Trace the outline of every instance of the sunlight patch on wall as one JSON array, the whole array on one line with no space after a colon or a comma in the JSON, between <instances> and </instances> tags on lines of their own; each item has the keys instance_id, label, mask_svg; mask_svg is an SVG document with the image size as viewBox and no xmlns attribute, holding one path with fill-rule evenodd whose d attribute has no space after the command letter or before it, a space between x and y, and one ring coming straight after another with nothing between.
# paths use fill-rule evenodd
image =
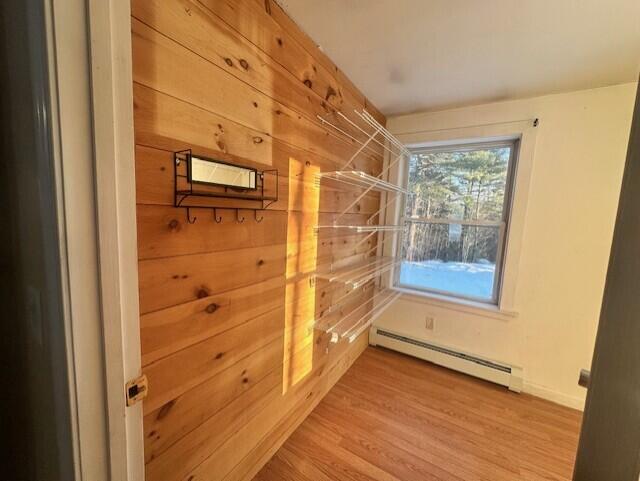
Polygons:
<instances>
[{"instance_id":1,"label":"sunlight patch on wall","mask_svg":"<svg viewBox=\"0 0 640 481\"><path fill-rule=\"evenodd\" d=\"M316 289L311 274L316 270L318 237L314 234L314 228L318 223L319 199L319 190L315 184L315 174L320 170L290 157L289 168L289 213L287 237L285 315L285 334L283 368L283 393L310 373L313 367L314 341L314 330L310 328L316 313Z\"/></svg>"}]
</instances>

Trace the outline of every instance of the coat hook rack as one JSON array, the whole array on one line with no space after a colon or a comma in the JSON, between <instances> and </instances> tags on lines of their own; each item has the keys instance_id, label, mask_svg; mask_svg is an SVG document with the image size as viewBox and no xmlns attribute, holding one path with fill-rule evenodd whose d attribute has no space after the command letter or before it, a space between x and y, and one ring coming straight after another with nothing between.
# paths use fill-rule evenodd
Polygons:
<instances>
[{"instance_id":1,"label":"coat hook rack","mask_svg":"<svg viewBox=\"0 0 640 481\"><path fill-rule=\"evenodd\" d=\"M187 220L188 224L195 224L197 218L195 215L192 219L190 212L190 208L188 206L186 209L187 216Z\"/></svg>"},{"instance_id":2,"label":"coat hook rack","mask_svg":"<svg viewBox=\"0 0 640 481\"><path fill-rule=\"evenodd\" d=\"M187 209L187 221L190 225L196 222L196 217L191 215L190 208L212 209L214 223L220 223L224 220L217 210L235 210L236 222L241 223L245 222L245 217L241 215L241 210L249 210L254 212L254 219L257 224L264 220L264 216L258 216L258 210L265 210L278 201L279 191L278 169L272 169L261 171L252 168L208 158L198 155L192 155L192 150L174 151L174 206ZM233 177L221 174L213 181L202 174L202 170L212 173L219 172L234 173ZM226 199L226 202L233 201L234 205L214 206L210 201ZM182 205L188 201L188 205Z\"/></svg>"}]
</instances>

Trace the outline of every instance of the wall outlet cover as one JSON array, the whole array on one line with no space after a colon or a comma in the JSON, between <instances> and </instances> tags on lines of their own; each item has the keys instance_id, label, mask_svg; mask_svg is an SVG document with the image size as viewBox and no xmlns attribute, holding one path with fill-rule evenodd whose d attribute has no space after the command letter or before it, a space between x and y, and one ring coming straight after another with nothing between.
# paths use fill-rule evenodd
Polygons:
<instances>
[{"instance_id":1,"label":"wall outlet cover","mask_svg":"<svg viewBox=\"0 0 640 481\"><path fill-rule=\"evenodd\" d=\"M425 329L433 331L434 329L434 324L435 322L433 317L429 316L428 315L425 319Z\"/></svg>"}]
</instances>

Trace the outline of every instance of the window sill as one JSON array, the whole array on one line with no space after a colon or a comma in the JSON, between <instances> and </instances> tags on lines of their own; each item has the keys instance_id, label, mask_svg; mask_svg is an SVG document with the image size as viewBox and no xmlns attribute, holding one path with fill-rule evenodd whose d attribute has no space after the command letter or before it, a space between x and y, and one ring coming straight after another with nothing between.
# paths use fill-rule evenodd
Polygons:
<instances>
[{"instance_id":1,"label":"window sill","mask_svg":"<svg viewBox=\"0 0 640 481\"><path fill-rule=\"evenodd\" d=\"M394 286L390 289L402 293L402 298L413 301L436 306L441 308L453 310L476 315L504 320L515 318L518 316L518 312L501 308L495 305L443 295Z\"/></svg>"}]
</instances>

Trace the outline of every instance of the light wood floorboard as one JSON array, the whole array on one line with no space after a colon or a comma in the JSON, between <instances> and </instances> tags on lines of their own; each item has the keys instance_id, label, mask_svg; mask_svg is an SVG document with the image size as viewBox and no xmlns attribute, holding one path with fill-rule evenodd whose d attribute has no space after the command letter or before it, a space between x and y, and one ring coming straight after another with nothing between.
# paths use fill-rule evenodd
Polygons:
<instances>
[{"instance_id":1,"label":"light wood floorboard","mask_svg":"<svg viewBox=\"0 0 640 481\"><path fill-rule=\"evenodd\" d=\"M454 481L559 481L571 479L581 420L581 413L525 394L516 394L498 386L384 349L369 347L303 423L256 476L253 481L281 481L414 481L431 480Z\"/></svg>"}]
</instances>

